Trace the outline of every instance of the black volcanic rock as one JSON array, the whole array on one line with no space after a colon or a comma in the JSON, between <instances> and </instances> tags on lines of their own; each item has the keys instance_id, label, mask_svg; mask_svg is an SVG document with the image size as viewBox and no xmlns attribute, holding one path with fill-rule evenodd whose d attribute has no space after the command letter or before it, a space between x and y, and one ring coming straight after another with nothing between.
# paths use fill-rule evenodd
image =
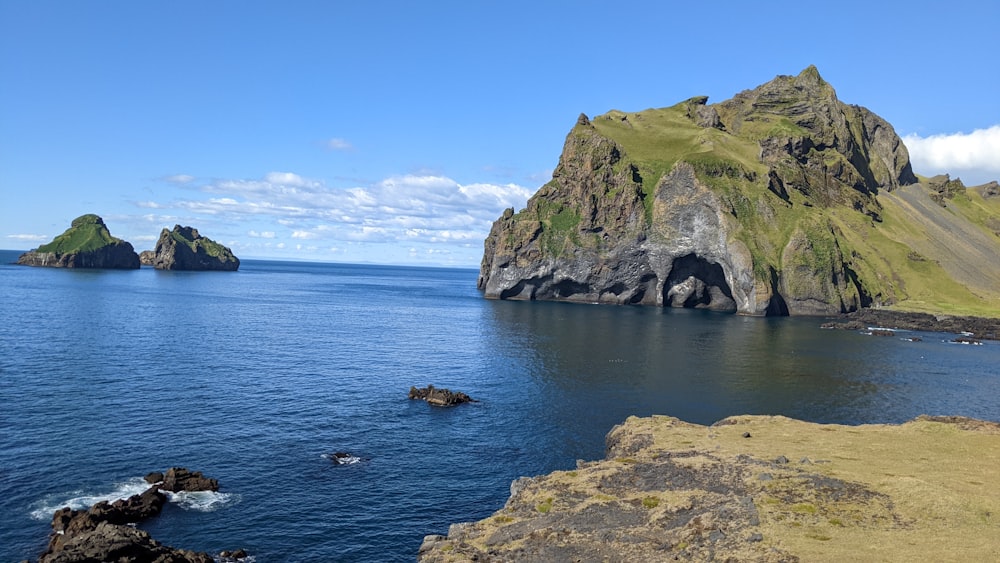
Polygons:
<instances>
[{"instance_id":1,"label":"black volcanic rock","mask_svg":"<svg viewBox=\"0 0 1000 563\"><path fill-rule=\"evenodd\" d=\"M241 262L233 254L229 248L203 236L194 228L176 225L172 230L162 230L152 255L144 254L144 262L157 269L168 270L196 270L237 271Z\"/></svg>"},{"instance_id":2,"label":"black volcanic rock","mask_svg":"<svg viewBox=\"0 0 1000 563\"><path fill-rule=\"evenodd\" d=\"M87 214L74 219L70 228L50 242L20 256L17 263L22 265L52 267L110 269L136 269L140 267L139 258L131 244L111 235L102 218L93 214Z\"/></svg>"},{"instance_id":3,"label":"black volcanic rock","mask_svg":"<svg viewBox=\"0 0 1000 563\"><path fill-rule=\"evenodd\" d=\"M440 388L435 388L432 384L424 388L417 388L413 385L408 394L408 398L412 400L424 400L432 405L448 407L469 402L476 402L468 395L461 392L455 392L448 389Z\"/></svg>"},{"instance_id":4,"label":"black volcanic rock","mask_svg":"<svg viewBox=\"0 0 1000 563\"><path fill-rule=\"evenodd\" d=\"M135 529L134 525L159 515L168 497L159 489L174 491L217 491L219 486L216 480L203 477L200 472L191 472L183 468L170 468L166 474L154 473L147 475L146 481L154 483L163 478L163 485L154 485L142 493L112 502L102 501L85 510L76 510L66 507L55 511L51 524L52 532L47 550L39 557L39 563L99 562L108 561L154 561L158 563L210 563L214 560L209 554L168 547L154 540L147 532Z\"/></svg>"}]
</instances>

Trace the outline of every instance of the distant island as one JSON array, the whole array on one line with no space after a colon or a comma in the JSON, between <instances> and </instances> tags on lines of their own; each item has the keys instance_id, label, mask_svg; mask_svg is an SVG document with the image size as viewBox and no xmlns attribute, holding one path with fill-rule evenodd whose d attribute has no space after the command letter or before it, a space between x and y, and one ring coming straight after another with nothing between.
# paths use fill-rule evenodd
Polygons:
<instances>
[{"instance_id":1,"label":"distant island","mask_svg":"<svg viewBox=\"0 0 1000 563\"><path fill-rule=\"evenodd\" d=\"M204 271L209 270L236 271L241 263L228 247L200 235L195 228L176 225L173 230L163 229L154 250L137 254L130 243L112 236L101 217L94 214L86 214L73 220L69 229L49 243L21 255L16 263L23 265L49 267L109 269L138 269L143 263L163 270L187 270Z\"/></svg>"},{"instance_id":2,"label":"distant island","mask_svg":"<svg viewBox=\"0 0 1000 563\"><path fill-rule=\"evenodd\" d=\"M18 259L17 264L33 266L79 268L136 269L140 268L140 258L130 243L112 236L102 218L94 214L85 214L73 220L69 229L49 243L21 255Z\"/></svg>"},{"instance_id":3,"label":"distant island","mask_svg":"<svg viewBox=\"0 0 1000 563\"><path fill-rule=\"evenodd\" d=\"M144 251L140 256L142 263L163 270L206 270L235 271L239 269L240 261L229 248L201 235L198 230L188 226L175 225L173 230L163 229L153 251Z\"/></svg>"},{"instance_id":4,"label":"distant island","mask_svg":"<svg viewBox=\"0 0 1000 563\"><path fill-rule=\"evenodd\" d=\"M508 208L494 224L485 242L478 283L486 298L689 307L751 315L831 315L882 307L908 311L1000 317L1000 186L996 182L970 187L948 176L922 178L913 172L906 147L889 123L864 107L843 103L812 65L796 76L781 76L720 103L708 104L705 96L694 97L670 107L632 113L614 110L591 119L582 114L568 135L553 177L518 212Z\"/></svg>"}]
</instances>

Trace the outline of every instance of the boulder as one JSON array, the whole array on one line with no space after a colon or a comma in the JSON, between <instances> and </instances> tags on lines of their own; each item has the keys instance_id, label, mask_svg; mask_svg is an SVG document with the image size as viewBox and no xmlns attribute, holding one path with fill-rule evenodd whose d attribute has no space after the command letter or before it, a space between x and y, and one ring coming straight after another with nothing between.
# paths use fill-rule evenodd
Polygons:
<instances>
[{"instance_id":1,"label":"boulder","mask_svg":"<svg viewBox=\"0 0 1000 563\"><path fill-rule=\"evenodd\" d=\"M110 233L102 218L93 214L87 214L73 220L70 228L49 243L21 255L16 262L21 265L70 268L117 269L136 269L140 267L139 257L130 243L114 237Z\"/></svg>"},{"instance_id":2,"label":"boulder","mask_svg":"<svg viewBox=\"0 0 1000 563\"><path fill-rule=\"evenodd\" d=\"M185 468L177 467L169 469L163 477L163 481L159 488L161 490L174 492L185 491L218 491L219 487L218 480L204 477L201 472L192 472Z\"/></svg>"},{"instance_id":3,"label":"boulder","mask_svg":"<svg viewBox=\"0 0 1000 563\"><path fill-rule=\"evenodd\" d=\"M163 229L151 256L146 254L145 262L157 269L166 270L185 270L204 271L208 270L225 271L237 271L241 262L229 248L201 235L198 230L191 227L175 225L173 230Z\"/></svg>"}]
</instances>

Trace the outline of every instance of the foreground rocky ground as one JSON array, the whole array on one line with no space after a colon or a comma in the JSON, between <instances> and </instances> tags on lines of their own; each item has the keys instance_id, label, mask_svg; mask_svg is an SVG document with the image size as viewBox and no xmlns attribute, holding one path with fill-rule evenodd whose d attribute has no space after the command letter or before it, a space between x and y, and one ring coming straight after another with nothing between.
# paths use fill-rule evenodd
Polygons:
<instances>
[{"instance_id":1,"label":"foreground rocky ground","mask_svg":"<svg viewBox=\"0 0 1000 563\"><path fill-rule=\"evenodd\" d=\"M921 417L901 425L840 426L808 423L781 417L735 416L706 427L663 416L629 419L608 433L606 460L578 463L577 469L513 482L510 499L502 509L482 521L451 526L447 536L427 536L417 558L424 563L462 561L916 561L997 561L1000 553L1000 424L956 417Z\"/></svg>"}]
</instances>

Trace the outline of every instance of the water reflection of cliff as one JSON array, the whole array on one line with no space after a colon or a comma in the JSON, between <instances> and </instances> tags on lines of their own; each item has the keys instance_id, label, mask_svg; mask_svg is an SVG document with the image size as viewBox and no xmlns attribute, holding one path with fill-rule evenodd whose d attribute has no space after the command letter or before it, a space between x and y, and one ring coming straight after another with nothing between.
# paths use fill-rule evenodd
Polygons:
<instances>
[{"instance_id":1,"label":"water reflection of cliff","mask_svg":"<svg viewBox=\"0 0 1000 563\"><path fill-rule=\"evenodd\" d=\"M951 385L940 376L948 370L950 350L930 341L920 348L896 338L863 337L853 332L820 330L818 318L752 318L690 310L601 306L540 302L492 302L490 308L498 336L519 342L534 359L530 364L541 396L537 398L553 425L597 425L605 431L630 415L666 414L697 423L710 423L733 414L779 414L811 421L847 423L899 422L925 412L939 413L942 408L960 409L966 403L956 396L953 407L941 403ZM988 413L947 413L989 418Z\"/></svg>"}]
</instances>

